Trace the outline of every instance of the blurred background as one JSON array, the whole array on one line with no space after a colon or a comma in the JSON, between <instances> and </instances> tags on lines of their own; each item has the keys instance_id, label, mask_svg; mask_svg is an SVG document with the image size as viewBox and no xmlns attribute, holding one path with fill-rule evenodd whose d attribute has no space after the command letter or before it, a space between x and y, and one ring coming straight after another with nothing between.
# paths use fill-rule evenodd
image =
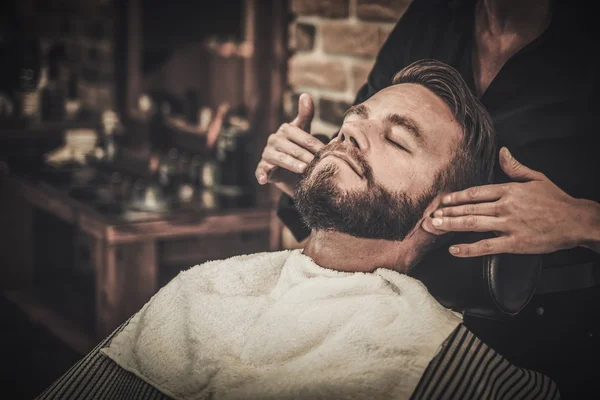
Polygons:
<instances>
[{"instance_id":1,"label":"blurred background","mask_svg":"<svg viewBox=\"0 0 600 400\"><path fill-rule=\"evenodd\" d=\"M178 0L7 0L0 7L0 230L0 266L2 334L2 380L17 398L33 398L141 306L180 271L207 260L300 246L274 215L279 192L257 184L253 173L268 136L282 123L295 118L299 93L311 93L317 108L311 132L330 135L336 132L358 89L365 83L377 52L411 1L407 0L235 0L212 2Z\"/></svg>"}]
</instances>

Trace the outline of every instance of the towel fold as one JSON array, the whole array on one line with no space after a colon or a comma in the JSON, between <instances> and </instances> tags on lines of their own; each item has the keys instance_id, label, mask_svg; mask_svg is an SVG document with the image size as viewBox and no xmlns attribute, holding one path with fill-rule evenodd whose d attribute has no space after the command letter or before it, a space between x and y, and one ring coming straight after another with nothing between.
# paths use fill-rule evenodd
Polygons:
<instances>
[{"instance_id":1,"label":"towel fold","mask_svg":"<svg viewBox=\"0 0 600 400\"><path fill-rule=\"evenodd\" d=\"M121 366L175 399L360 399L409 399L425 369L450 334L462 321L460 315L442 307L419 281L391 270L379 269L372 273L348 273L321 268L299 250L293 250L236 257L202 264L181 273L152 298L102 352Z\"/></svg>"}]
</instances>

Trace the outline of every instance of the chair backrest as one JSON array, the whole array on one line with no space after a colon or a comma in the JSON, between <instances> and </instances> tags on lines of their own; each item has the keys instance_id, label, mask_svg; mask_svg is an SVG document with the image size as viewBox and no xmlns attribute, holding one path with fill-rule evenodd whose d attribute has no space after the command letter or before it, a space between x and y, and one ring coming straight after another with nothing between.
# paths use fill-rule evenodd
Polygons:
<instances>
[{"instance_id":1,"label":"chair backrest","mask_svg":"<svg viewBox=\"0 0 600 400\"><path fill-rule=\"evenodd\" d=\"M529 302L534 294L541 271L541 256L533 255L518 255L506 254L469 258L457 258L450 255L447 250L447 246L443 246L430 254L410 272L410 275L422 281L434 297L444 306L466 314L493 319L505 319L518 314Z\"/></svg>"}]
</instances>

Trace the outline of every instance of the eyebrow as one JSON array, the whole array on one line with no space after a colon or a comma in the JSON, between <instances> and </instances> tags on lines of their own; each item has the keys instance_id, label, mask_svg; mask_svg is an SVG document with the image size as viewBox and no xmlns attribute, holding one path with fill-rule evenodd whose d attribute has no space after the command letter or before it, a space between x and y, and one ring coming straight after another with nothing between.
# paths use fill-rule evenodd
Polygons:
<instances>
[{"instance_id":1,"label":"eyebrow","mask_svg":"<svg viewBox=\"0 0 600 400\"><path fill-rule=\"evenodd\" d=\"M351 106L346 112L344 116L345 117L347 117L351 115L356 115L364 119L368 119L369 112L368 108L363 104L359 104L357 105Z\"/></svg>"},{"instance_id":2,"label":"eyebrow","mask_svg":"<svg viewBox=\"0 0 600 400\"><path fill-rule=\"evenodd\" d=\"M408 131L422 147L425 143L424 137L419 126L416 121L411 118L407 116L402 116L394 113L386 115L385 119L393 125L402 127Z\"/></svg>"}]
</instances>

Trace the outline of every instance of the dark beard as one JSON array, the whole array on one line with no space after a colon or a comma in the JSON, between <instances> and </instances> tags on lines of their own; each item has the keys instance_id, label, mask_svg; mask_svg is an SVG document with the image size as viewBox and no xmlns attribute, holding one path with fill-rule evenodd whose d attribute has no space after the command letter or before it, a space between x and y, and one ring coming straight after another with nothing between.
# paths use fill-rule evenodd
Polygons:
<instances>
[{"instance_id":1,"label":"dark beard","mask_svg":"<svg viewBox=\"0 0 600 400\"><path fill-rule=\"evenodd\" d=\"M335 231L362 238L402 241L421 219L427 207L435 197L440 180L438 175L431 187L416 199L411 199L404 193L389 191L374 180L372 170L364 158L354 148L342 149L360 165L368 185L366 190L344 192L337 187L333 178L339 167L335 165L328 165L311 177L312 172L322 157L322 152L317 153L304 174L295 192L295 201L296 207L307 227L311 229ZM324 151L328 152L333 150L334 145L325 147Z\"/></svg>"}]
</instances>

